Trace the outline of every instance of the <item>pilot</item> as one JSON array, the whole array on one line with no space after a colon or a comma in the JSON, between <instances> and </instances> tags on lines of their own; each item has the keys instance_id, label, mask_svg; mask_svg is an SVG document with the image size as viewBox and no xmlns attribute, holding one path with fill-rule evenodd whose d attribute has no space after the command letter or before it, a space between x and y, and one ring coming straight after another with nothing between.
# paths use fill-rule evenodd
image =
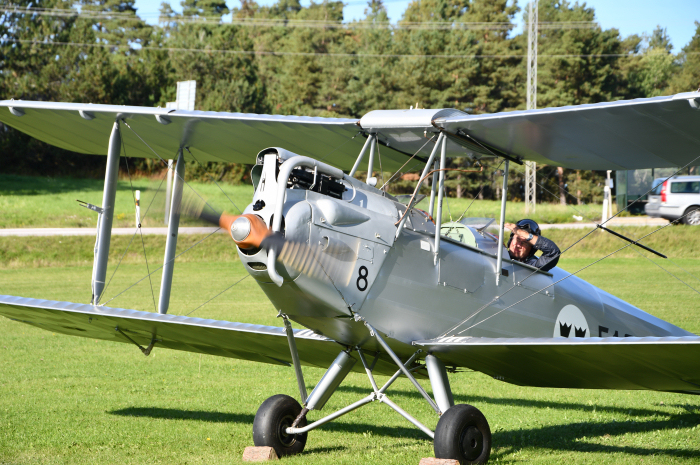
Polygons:
<instances>
[{"instance_id":1,"label":"pilot","mask_svg":"<svg viewBox=\"0 0 700 465\"><path fill-rule=\"evenodd\" d=\"M540 269L543 271L548 271L556 266L560 255L560 250L554 242L540 235L541 231L537 223L530 219L522 219L515 224L509 223L504 223L504 228L509 229L511 233L507 246L511 260L519 261ZM543 254L539 257L535 256L536 251L540 250Z\"/></svg>"}]
</instances>

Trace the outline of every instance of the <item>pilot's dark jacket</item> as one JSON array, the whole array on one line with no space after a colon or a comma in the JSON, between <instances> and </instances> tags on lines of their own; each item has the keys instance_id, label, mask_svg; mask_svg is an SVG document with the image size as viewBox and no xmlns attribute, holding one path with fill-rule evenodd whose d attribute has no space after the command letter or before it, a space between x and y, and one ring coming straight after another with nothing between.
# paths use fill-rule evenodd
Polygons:
<instances>
[{"instance_id":1,"label":"pilot's dark jacket","mask_svg":"<svg viewBox=\"0 0 700 465\"><path fill-rule=\"evenodd\" d=\"M540 269L543 271L548 271L556 266L559 260L560 250L554 242L542 236L539 235L530 255L524 259L519 261ZM538 250L542 252L541 257L536 257L534 253ZM512 256L511 258L515 260Z\"/></svg>"}]
</instances>

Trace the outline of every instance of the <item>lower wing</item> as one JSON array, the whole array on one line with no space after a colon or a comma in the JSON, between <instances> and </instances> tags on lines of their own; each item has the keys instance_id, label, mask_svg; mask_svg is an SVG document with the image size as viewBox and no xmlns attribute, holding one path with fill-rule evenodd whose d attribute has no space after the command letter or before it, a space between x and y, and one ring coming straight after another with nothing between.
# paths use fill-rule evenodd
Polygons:
<instances>
[{"instance_id":1,"label":"lower wing","mask_svg":"<svg viewBox=\"0 0 700 465\"><path fill-rule=\"evenodd\" d=\"M600 389L637 389L686 392L700 395L700 337L696 336L680 337L570 338L500 338L446 337L429 340L414 341L414 344L437 356L448 366L465 367L490 375L497 379L519 385L545 387Z\"/></svg>"},{"instance_id":2,"label":"lower wing","mask_svg":"<svg viewBox=\"0 0 700 465\"><path fill-rule=\"evenodd\" d=\"M286 334L284 328L146 312L100 306L0 295L0 315L50 331L64 334L138 345L144 350L152 344L155 349L165 348L289 366L292 362ZM303 365L328 368L344 347L330 339L319 335L310 330L294 330L295 340L300 359ZM379 359L374 372L392 375L396 369L390 362ZM353 370L364 372L361 362L356 364Z\"/></svg>"}]
</instances>

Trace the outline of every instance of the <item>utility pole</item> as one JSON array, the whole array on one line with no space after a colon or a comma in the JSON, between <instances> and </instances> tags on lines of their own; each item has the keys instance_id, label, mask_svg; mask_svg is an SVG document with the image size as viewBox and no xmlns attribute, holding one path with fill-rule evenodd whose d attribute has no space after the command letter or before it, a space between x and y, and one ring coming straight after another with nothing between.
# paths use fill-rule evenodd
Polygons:
<instances>
[{"instance_id":1,"label":"utility pole","mask_svg":"<svg viewBox=\"0 0 700 465\"><path fill-rule=\"evenodd\" d=\"M527 69L527 87L526 91L527 105L527 110L536 109L537 105L536 97L537 91L537 43L538 21L538 0L530 0L529 4L528 27L528 46ZM529 161L525 163L525 213L535 212L536 204L536 163Z\"/></svg>"},{"instance_id":2,"label":"utility pole","mask_svg":"<svg viewBox=\"0 0 700 465\"><path fill-rule=\"evenodd\" d=\"M176 102L166 102L166 108L180 110L194 110L196 93L196 80L184 81L177 82ZM164 224L169 225L173 172L173 159L168 159L168 170L166 174L166 186L165 201Z\"/></svg>"}]
</instances>

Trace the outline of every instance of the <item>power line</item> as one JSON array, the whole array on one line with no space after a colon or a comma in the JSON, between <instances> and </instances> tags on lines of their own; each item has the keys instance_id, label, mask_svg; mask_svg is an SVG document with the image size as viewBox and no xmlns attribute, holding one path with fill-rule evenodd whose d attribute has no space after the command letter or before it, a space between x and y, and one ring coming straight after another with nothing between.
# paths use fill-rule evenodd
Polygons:
<instances>
[{"instance_id":1,"label":"power line","mask_svg":"<svg viewBox=\"0 0 700 465\"><path fill-rule=\"evenodd\" d=\"M486 30L509 31L517 26L510 22L470 22L448 21L403 21L393 24L388 21L355 21L351 22L320 20L273 18L240 18L232 17L230 21L223 22L220 16L211 17L185 16L163 17L163 22L175 22L185 24L228 24L237 26L256 27L320 28L325 29L377 29L400 30ZM14 8L0 7L0 12L11 14L23 14L58 17L73 17L99 20L144 21L133 12L101 12L83 9L79 11L68 9L44 8ZM598 23L586 21L567 21L563 22L545 22L539 23L539 29L590 29L598 27Z\"/></svg>"},{"instance_id":2,"label":"power line","mask_svg":"<svg viewBox=\"0 0 700 465\"><path fill-rule=\"evenodd\" d=\"M242 50L207 49L165 47L142 46L133 48L129 45L115 45L96 43L91 44L83 43L44 41L40 41L17 39L0 39L0 43L16 43L36 45L46 45L117 49L126 49L131 51L146 50L169 52L180 52L214 54L248 55L267 56L304 56L308 57L319 56L354 58L393 58L458 59L501 59L526 58L527 55L516 54L510 55L492 55L470 54L461 55L449 54L442 55L420 54L369 54L347 53L317 52L298 52ZM549 55L539 54L537 58L619 58L640 57L644 55L622 54L555 54ZM698 55L700 52L687 52L686 55Z\"/></svg>"}]
</instances>

